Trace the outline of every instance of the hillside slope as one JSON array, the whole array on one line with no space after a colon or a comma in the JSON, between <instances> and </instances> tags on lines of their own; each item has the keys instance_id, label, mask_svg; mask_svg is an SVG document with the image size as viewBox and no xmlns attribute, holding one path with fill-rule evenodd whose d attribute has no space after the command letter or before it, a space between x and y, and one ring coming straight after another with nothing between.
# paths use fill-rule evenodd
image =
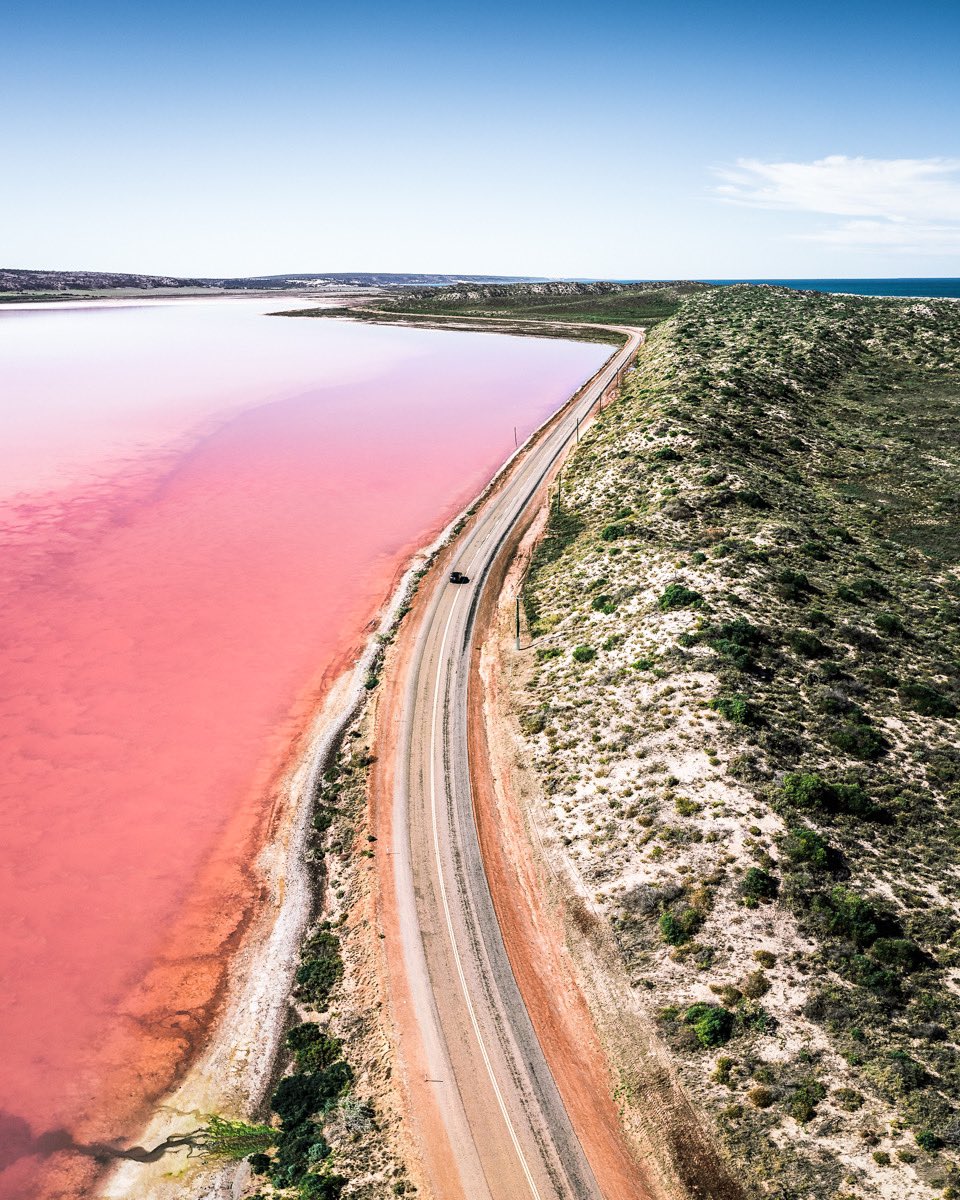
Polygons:
<instances>
[{"instance_id":1,"label":"hillside slope","mask_svg":"<svg viewBox=\"0 0 960 1200\"><path fill-rule=\"evenodd\" d=\"M0 268L0 293L51 293L100 291L196 289L275 291L317 289L423 287L427 289L454 285L517 282L513 277L440 275L409 273L327 273L287 274L253 277L179 277L110 272L37 270Z\"/></svg>"},{"instance_id":2,"label":"hillside slope","mask_svg":"<svg viewBox=\"0 0 960 1200\"><path fill-rule=\"evenodd\" d=\"M692 281L623 283L606 282L545 281L502 285L458 285L434 289L410 289L381 301L377 307L411 314L434 315L464 315L602 322L648 325L673 315L685 296L708 290L712 285Z\"/></svg>"},{"instance_id":3,"label":"hillside slope","mask_svg":"<svg viewBox=\"0 0 960 1200\"><path fill-rule=\"evenodd\" d=\"M657 327L621 395L580 442L528 577L524 599L538 665L517 702L528 751L549 802L554 837L592 903L613 927L639 1005L652 1016L740 1175L761 1194L779 1197L955 1197L960 1140L960 720L960 306L947 302L882 301L738 286L689 294L675 317Z\"/></svg>"}]
</instances>

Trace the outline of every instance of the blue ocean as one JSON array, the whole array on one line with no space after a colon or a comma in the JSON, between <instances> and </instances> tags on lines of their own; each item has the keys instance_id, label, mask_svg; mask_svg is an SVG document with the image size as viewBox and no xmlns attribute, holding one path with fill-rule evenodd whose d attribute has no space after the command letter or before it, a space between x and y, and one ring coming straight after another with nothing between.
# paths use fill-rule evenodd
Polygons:
<instances>
[{"instance_id":1,"label":"blue ocean","mask_svg":"<svg viewBox=\"0 0 960 1200\"><path fill-rule=\"evenodd\" d=\"M726 279L705 281L720 284L742 283L773 284L803 290L876 296L941 298L960 298L960 278L825 278L821 279Z\"/></svg>"}]
</instances>

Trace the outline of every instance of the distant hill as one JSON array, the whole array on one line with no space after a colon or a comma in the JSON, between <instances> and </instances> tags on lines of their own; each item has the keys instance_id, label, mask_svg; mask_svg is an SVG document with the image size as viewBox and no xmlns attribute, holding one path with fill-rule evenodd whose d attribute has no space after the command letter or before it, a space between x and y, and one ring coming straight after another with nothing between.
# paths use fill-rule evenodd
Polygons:
<instances>
[{"instance_id":1,"label":"distant hill","mask_svg":"<svg viewBox=\"0 0 960 1200\"><path fill-rule=\"evenodd\" d=\"M494 281L475 284L471 281L461 281L451 286L436 288L411 287L376 302L378 308L412 314L494 316L529 319L650 325L673 315L686 297L711 290L714 285L686 280L633 282L527 281L504 284Z\"/></svg>"},{"instance_id":2,"label":"distant hill","mask_svg":"<svg viewBox=\"0 0 960 1200\"><path fill-rule=\"evenodd\" d=\"M430 288L471 284L500 284L533 281L526 277L516 277L405 273L312 273L282 274L259 277L182 277L94 271L59 271L0 268L0 292L17 293L41 292L48 293L130 290L267 290L274 291L352 287L403 288Z\"/></svg>"}]
</instances>

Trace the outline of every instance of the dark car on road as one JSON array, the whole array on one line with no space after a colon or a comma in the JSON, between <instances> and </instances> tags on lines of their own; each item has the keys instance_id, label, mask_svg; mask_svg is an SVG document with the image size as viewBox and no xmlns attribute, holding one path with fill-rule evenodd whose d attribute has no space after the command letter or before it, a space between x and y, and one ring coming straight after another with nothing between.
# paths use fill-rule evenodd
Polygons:
<instances>
[{"instance_id":1,"label":"dark car on road","mask_svg":"<svg viewBox=\"0 0 960 1200\"><path fill-rule=\"evenodd\" d=\"M453 570L450 575L450 582L456 584L465 584L469 583L469 578L461 572L457 570Z\"/></svg>"}]
</instances>

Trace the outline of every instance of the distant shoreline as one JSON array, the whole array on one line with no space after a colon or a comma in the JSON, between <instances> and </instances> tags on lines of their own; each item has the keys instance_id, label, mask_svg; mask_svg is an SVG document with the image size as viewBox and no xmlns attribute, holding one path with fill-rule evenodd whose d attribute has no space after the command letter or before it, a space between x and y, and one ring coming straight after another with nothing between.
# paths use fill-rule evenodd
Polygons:
<instances>
[{"instance_id":1,"label":"distant shoreline","mask_svg":"<svg viewBox=\"0 0 960 1200\"><path fill-rule=\"evenodd\" d=\"M553 280L529 277L433 275L358 273L354 275L282 276L213 280L100 273L11 271L0 268L0 306L36 303L59 303L80 300L248 297L282 296L292 298L366 297L407 288L443 287L453 283L521 284L535 282L562 282L597 283L603 278L570 280L564 276ZM715 278L692 281L719 286L740 284L777 286L822 293L910 299L960 299L960 277L839 277ZM607 280L619 284L669 282L629 279Z\"/></svg>"}]
</instances>

